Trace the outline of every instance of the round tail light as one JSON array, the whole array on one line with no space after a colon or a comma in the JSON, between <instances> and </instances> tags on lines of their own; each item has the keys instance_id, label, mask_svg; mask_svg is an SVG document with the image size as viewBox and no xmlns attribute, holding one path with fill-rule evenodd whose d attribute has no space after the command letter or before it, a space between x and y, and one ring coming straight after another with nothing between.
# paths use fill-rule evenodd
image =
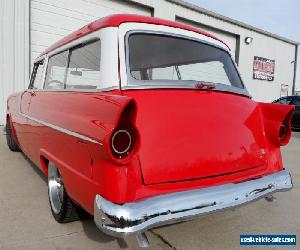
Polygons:
<instances>
[{"instance_id":1,"label":"round tail light","mask_svg":"<svg viewBox=\"0 0 300 250\"><path fill-rule=\"evenodd\" d=\"M283 141L285 138L287 134L287 126L284 124L283 123L280 127L279 131L279 135L280 141Z\"/></svg>"},{"instance_id":2,"label":"round tail light","mask_svg":"<svg viewBox=\"0 0 300 250\"><path fill-rule=\"evenodd\" d=\"M111 146L114 154L120 158L129 154L132 147L132 137L130 133L126 130L124 129L120 129L115 131L111 139Z\"/></svg>"}]
</instances>

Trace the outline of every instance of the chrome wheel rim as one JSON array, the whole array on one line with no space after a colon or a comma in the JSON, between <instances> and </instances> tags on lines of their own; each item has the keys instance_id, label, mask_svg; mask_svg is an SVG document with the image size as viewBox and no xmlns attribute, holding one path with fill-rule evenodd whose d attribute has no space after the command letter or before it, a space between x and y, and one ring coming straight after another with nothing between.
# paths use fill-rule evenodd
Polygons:
<instances>
[{"instance_id":1,"label":"chrome wheel rim","mask_svg":"<svg viewBox=\"0 0 300 250\"><path fill-rule=\"evenodd\" d=\"M48 190L49 194L50 202L52 209L55 214L59 214L61 210L63 202L64 196L64 187L61 175L56 167L50 163L48 167Z\"/></svg>"}]
</instances>

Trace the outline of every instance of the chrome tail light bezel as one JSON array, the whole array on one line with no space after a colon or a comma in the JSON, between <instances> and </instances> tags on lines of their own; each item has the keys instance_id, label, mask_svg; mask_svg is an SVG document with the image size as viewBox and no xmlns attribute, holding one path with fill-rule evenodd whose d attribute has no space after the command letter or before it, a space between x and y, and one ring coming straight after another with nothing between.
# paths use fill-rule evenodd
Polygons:
<instances>
[{"instance_id":1,"label":"chrome tail light bezel","mask_svg":"<svg viewBox=\"0 0 300 250\"><path fill-rule=\"evenodd\" d=\"M131 147L132 149L132 145L133 139L131 134L128 130L124 129L117 129L113 134L111 138L111 146L114 154L115 154L121 158L123 157L121 156L128 155L130 152ZM116 145L116 141L115 143L116 137L121 133L126 134L128 137L128 144L124 150L119 150L117 146Z\"/></svg>"}]
</instances>

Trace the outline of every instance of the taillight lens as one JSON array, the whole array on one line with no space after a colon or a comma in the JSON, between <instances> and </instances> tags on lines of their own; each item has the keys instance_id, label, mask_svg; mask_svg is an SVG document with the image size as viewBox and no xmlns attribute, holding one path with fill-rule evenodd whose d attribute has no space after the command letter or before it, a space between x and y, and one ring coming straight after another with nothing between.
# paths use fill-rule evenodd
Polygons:
<instances>
[{"instance_id":1,"label":"taillight lens","mask_svg":"<svg viewBox=\"0 0 300 250\"><path fill-rule=\"evenodd\" d=\"M111 138L111 146L113 154L118 158L122 158L128 156L132 148L133 138L131 134L128 130L124 129L117 129L113 134Z\"/></svg>"},{"instance_id":2,"label":"taillight lens","mask_svg":"<svg viewBox=\"0 0 300 250\"><path fill-rule=\"evenodd\" d=\"M287 134L287 126L284 124L283 123L280 127L279 132L279 137L280 141L283 141L285 138Z\"/></svg>"},{"instance_id":3,"label":"taillight lens","mask_svg":"<svg viewBox=\"0 0 300 250\"><path fill-rule=\"evenodd\" d=\"M136 107L134 102L132 101L124 108L117 123L115 128L110 135L108 143L109 147L109 155L111 159L114 163L121 164L126 164L130 162L139 150L140 144L140 135L135 125L136 113Z\"/></svg>"}]
</instances>

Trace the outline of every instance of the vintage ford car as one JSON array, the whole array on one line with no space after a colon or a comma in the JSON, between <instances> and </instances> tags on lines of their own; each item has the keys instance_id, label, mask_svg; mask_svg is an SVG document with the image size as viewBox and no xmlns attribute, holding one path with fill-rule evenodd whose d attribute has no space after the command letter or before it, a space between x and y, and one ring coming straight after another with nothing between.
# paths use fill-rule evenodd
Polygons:
<instances>
[{"instance_id":1,"label":"vintage ford car","mask_svg":"<svg viewBox=\"0 0 300 250\"><path fill-rule=\"evenodd\" d=\"M53 45L36 59L28 89L10 96L7 103L7 142L10 149L14 151L21 149L48 177L48 190L50 206L54 217L59 222L76 220L82 209L94 216L95 224L104 232L115 237L123 237L129 234L136 234L141 244L146 243L145 232L152 227L188 220L201 215L241 205L270 195L275 192L292 189L292 181L288 170L283 167L280 148L289 142L291 135L290 121L294 110L293 106L254 102L246 89L226 44L216 37L195 28L169 21L133 15L112 15L91 23Z\"/></svg>"}]
</instances>

